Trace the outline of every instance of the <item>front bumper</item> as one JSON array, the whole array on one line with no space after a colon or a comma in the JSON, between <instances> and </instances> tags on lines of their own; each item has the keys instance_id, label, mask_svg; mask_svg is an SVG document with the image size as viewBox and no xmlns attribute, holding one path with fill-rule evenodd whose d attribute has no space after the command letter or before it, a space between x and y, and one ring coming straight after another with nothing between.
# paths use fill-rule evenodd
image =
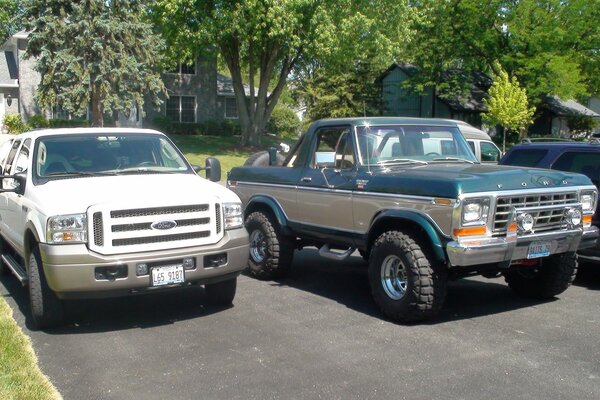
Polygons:
<instances>
[{"instance_id":1,"label":"front bumper","mask_svg":"<svg viewBox=\"0 0 600 400\"><path fill-rule=\"evenodd\" d=\"M150 275L136 276L136 265L142 263L153 265L168 265L183 258L194 258L196 267L185 271L185 286L192 283L199 284L212 283L235 277L246 267L249 253L248 234L244 228L227 231L222 239L213 245L105 256L89 251L85 244L67 245L55 245L39 244L45 274L50 288L61 298L80 298L113 297L137 293L142 291L159 289L151 287ZM95 272L97 267L114 267L114 265L126 270L126 276L110 280L97 278ZM223 253L227 254L227 262L217 267L205 266L204 257Z\"/></svg>"},{"instance_id":2,"label":"front bumper","mask_svg":"<svg viewBox=\"0 0 600 400\"><path fill-rule=\"evenodd\" d=\"M550 254L554 254L577 251L581 245L594 245L598 237L598 228L592 227L584 229L574 229L565 231L541 233L519 236L513 240L505 238L489 238L465 241L452 241L448 243L447 248L448 258L451 266L469 266L493 263L509 263L514 260L527 259L529 246L535 242L550 242Z\"/></svg>"}]
</instances>

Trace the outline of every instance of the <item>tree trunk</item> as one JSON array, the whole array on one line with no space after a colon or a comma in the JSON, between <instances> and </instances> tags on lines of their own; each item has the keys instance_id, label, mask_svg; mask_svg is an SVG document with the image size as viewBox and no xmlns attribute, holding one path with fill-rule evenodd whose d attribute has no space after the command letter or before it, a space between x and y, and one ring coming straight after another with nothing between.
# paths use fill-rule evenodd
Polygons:
<instances>
[{"instance_id":1,"label":"tree trunk","mask_svg":"<svg viewBox=\"0 0 600 400\"><path fill-rule=\"evenodd\" d=\"M102 104L99 85L92 85L91 102L92 116L91 127L103 127L103 113Z\"/></svg>"}]
</instances>

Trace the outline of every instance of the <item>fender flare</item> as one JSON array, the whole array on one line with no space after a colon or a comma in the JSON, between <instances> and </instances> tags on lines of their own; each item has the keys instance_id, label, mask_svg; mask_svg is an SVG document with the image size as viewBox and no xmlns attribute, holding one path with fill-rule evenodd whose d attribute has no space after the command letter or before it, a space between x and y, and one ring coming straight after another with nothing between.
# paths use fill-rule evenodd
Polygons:
<instances>
[{"instance_id":1,"label":"fender flare","mask_svg":"<svg viewBox=\"0 0 600 400\"><path fill-rule=\"evenodd\" d=\"M416 212L407 210L384 210L377 214L373 220L370 227L367 240L370 243L375 240L372 233L377 231L377 227L380 226L390 220L403 220L408 221L420 227L427 236L431 244L431 247L437 260L446 263L447 259L445 251L445 244L448 240L444 240L445 235L440 230L432 219L426 214Z\"/></svg>"},{"instance_id":2,"label":"fender flare","mask_svg":"<svg viewBox=\"0 0 600 400\"><path fill-rule=\"evenodd\" d=\"M272 197L264 195L256 195L251 197L245 207L244 214L245 219L250 213L259 210L263 210L267 209L272 212L283 234L288 235L292 234L289 226L288 219L283 210L283 207Z\"/></svg>"}]
</instances>

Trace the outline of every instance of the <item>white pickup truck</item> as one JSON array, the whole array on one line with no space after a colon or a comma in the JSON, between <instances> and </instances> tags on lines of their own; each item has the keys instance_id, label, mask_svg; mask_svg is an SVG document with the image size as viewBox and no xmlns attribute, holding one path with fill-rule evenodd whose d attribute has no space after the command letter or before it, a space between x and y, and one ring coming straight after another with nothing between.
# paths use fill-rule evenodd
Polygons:
<instances>
[{"instance_id":1,"label":"white pickup truck","mask_svg":"<svg viewBox=\"0 0 600 400\"><path fill-rule=\"evenodd\" d=\"M166 135L152 130L116 128L78 128L31 131L14 137L0 147L0 274L13 273L29 290L33 328L42 328L60 324L64 317L63 300L96 297L113 297L197 284L204 285L207 298L217 304L231 304L235 296L237 277L248 262L248 235L243 225L241 201L234 193L214 181L220 180L220 165L214 157L207 159L206 168L192 167ZM199 169L206 169L207 180L198 176Z\"/></svg>"}]
</instances>

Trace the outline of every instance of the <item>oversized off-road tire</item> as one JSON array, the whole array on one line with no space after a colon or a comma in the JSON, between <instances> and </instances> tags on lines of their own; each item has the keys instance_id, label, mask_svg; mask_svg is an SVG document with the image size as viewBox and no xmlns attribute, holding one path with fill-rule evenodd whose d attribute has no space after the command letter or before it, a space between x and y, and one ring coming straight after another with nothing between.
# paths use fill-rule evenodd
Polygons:
<instances>
[{"instance_id":1,"label":"oversized off-road tire","mask_svg":"<svg viewBox=\"0 0 600 400\"><path fill-rule=\"evenodd\" d=\"M230 279L223 281L211 284L205 284L205 292L208 299L212 304L219 305L231 305L235 297L237 284L237 278Z\"/></svg>"},{"instance_id":2,"label":"oversized off-road tire","mask_svg":"<svg viewBox=\"0 0 600 400\"><path fill-rule=\"evenodd\" d=\"M268 151L260 151L253 154L245 161L244 166L269 166L269 155ZM276 166L281 166L285 160L285 157L281 154L277 152L276 159Z\"/></svg>"},{"instance_id":3,"label":"oversized off-road tire","mask_svg":"<svg viewBox=\"0 0 600 400\"><path fill-rule=\"evenodd\" d=\"M63 303L49 287L44 273L41 259L38 248L34 247L31 252L29 259L28 273L29 279L29 285L30 305L32 320L32 328L37 329L50 328L61 324L64 319L64 307Z\"/></svg>"},{"instance_id":4,"label":"oversized off-road tire","mask_svg":"<svg viewBox=\"0 0 600 400\"><path fill-rule=\"evenodd\" d=\"M249 234L250 242L249 273L253 276L261 280L265 280L282 278L288 274L292 263L294 247L291 238L281 234L278 225L271 216L260 211L250 213L245 222L245 226Z\"/></svg>"},{"instance_id":5,"label":"oversized off-road tire","mask_svg":"<svg viewBox=\"0 0 600 400\"><path fill-rule=\"evenodd\" d=\"M387 231L380 235L375 241L370 253L369 266L369 280L373 297L376 303L387 317L395 321L404 322L413 322L432 317L439 312L445 300L447 281L447 273L445 267L436 263L432 256L410 236L398 231Z\"/></svg>"},{"instance_id":6,"label":"oversized off-road tire","mask_svg":"<svg viewBox=\"0 0 600 400\"><path fill-rule=\"evenodd\" d=\"M0 276L4 276L9 274L9 270L8 268L2 260L0 258ZM0 257L3 255L4 251L4 240L1 236L0 238Z\"/></svg>"},{"instance_id":7,"label":"oversized off-road tire","mask_svg":"<svg viewBox=\"0 0 600 400\"><path fill-rule=\"evenodd\" d=\"M571 284L575 278L578 266L577 258L576 254L571 252L553 255L546 258L541 259L539 265L535 267L522 267L505 273L505 279L511 289L516 293L523 297L539 299L549 299L565 291Z\"/></svg>"}]
</instances>

